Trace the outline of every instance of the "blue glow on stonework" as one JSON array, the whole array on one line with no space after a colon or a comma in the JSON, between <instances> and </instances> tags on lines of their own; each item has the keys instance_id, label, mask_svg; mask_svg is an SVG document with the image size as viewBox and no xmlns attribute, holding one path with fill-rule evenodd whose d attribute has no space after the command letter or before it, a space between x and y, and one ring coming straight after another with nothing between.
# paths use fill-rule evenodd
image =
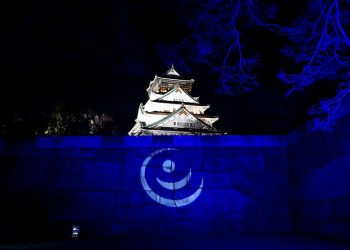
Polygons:
<instances>
[{"instance_id":1,"label":"blue glow on stonework","mask_svg":"<svg viewBox=\"0 0 350 250\"><path fill-rule=\"evenodd\" d=\"M161 196L152 190L147 181L146 174L146 170L148 165L152 159L152 158L156 156L160 153L164 151L172 151L178 149L172 148L164 148L155 151L148 156L144 161L141 168L140 175L142 185L149 197L158 203L165 206L172 207L179 207L186 206L193 202L198 198L202 191L204 183L204 179L202 177L201 183L198 189L194 193L187 197L180 199L173 198L173 199L166 198ZM177 182L169 183L171 182L165 182L161 181L157 178L158 183L163 187L170 190L178 190L184 187L188 182L191 175L191 170L186 177L181 180ZM163 162L163 169L165 164L167 167L170 162L169 161L164 164Z\"/></svg>"},{"instance_id":2,"label":"blue glow on stonework","mask_svg":"<svg viewBox=\"0 0 350 250\"><path fill-rule=\"evenodd\" d=\"M235 147L239 146L244 147L286 147L286 142L284 137L267 135L266 136L246 135L227 135L225 136L171 136L167 137L161 136L157 137L153 136L149 136L139 137L135 136L117 137L90 136L69 136L41 137L37 137L35 141L35 147L40 149L53 148L83 148L87 146L90 148L113 148L117 149L120 148L157 147L162 148L166 144L176 147L217 147L221 148L228 147Z\"/></svg>"},{"instance_id":3,"label":"blue glow on stonework","mask_svg":"<svg viewBox=\"0 0 350 250\"><path fill-rule=\"evenodd\" d=\"M348 238L349 224L346 219L350 216L349 202L350 194L350 143L349 116L347 116L331 136L322 133L312 134L304 127L284 136L203 136L97 137L39 137L19 140L0 138L0 163L4 170L2 175L5 194L2 198L5 211L1 225L11 226L15 220L16 230L21 230L21 225L32 222L32 218L38 218L34 225L49 227L54 230L62 230L54 224L67 223L63 233L69 237L73 225L81 225L79 237L86 236L86 232L91 229L96 235L126 233L135 234L182 233L227 234L259 232L301 232ZM175 183L187 176L191 177L185 186L177 190L169 190L161 186L157 179L170 183ZM144 189L140 178L145 180L149 188ZM34 233L30 230L23 230L23 235ZM191 204L177 209L181 204ZM18 213L11 212L18 207ZM21 232L15 231L16 238ZM294 221L301 222L294 226Z\"/></svg>"}]
</instances>

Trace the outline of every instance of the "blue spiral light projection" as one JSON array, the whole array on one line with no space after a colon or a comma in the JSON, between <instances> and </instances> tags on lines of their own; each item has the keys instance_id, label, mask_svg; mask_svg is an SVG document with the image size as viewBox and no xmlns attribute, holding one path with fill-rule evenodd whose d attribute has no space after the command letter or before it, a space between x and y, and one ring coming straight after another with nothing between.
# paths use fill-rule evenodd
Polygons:
<instances>
[{"instance_id":1,"label":"blue spiral light projection","mask_svg":"<svg viewBox=\"0 0 350 250\"><path fill-rule=\"evenodd\" d=\"M150 162L155 157L159 154L165 151L177 151L177 148L162 148L151 153L144 161L142 165L140 173L141 183L143 188L151 199L162 205L170 207L179 207L186 206L193 202L198 198L202 191L204 183L204 179L202 178L199 187L190 195L184 198L177 199L174 194L172 199L164 197L155 192L150 186L147 181L146 171ZM171 182L162 180L156 177L158 184L165 189L175 192L183 188L188 185L191 179L192 175L191 168L190 168L187 175L180 180ZM172 160L168 159L163 162L162 167L163 171L171 175L175 170L175 164Z\"/></svg>"}]
</instances>

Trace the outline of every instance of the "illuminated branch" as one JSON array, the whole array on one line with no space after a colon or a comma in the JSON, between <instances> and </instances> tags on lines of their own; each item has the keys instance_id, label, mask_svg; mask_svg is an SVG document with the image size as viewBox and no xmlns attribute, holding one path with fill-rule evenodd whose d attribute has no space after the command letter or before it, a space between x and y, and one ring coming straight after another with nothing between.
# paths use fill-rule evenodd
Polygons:
<instances>
[{"instance_id":1,"label":"illuminated branch","mask_svg":"<svg viewBox=\"0 0 350 250\"><path fill-rule=\"evenodd\" d=\"M287 56L294 57L295 61L303 64L301 72L290 74L282 71L278 75L279 78L291 86L290 90L285 94L288 96L295 91L301 91L306 87L312 85L320 80L329 80L333 82L347 82L349 77L348 73L350 70L350 57L348 56L350 51L350 41L342 25L341 19L348 15L342 15L338 0L333 0L329 2L321 0L311 0L315 5L320 2L322 7L318 17L313 21L311 18L300 21L293 27L286 29L286 33L288 33L292 46L285 48L283 52ZM317 116L315 122L317 128L324 130L331 129L339 115L339 111L344 97L350 93L348 83L346 88L341 87L334 98L321 100L320 104L309 109L309 115Z\"/></svg>"},{"instance_id":2,"label":"illuminated branch","mask_svg":"<svg viewBox=\"0 0 350 250\"><path fill-rule=\"evenodd\" d=\"M339 5L338 0L335 0L336 10L336 17L338 28L342 34L342 35L346 42L349 47L350 45L350 41L347 35L346 35L344 30L341 24L340 16Z\"/></svg>"},{"instance_id":3,"label":"illuminated branch","mask_svg":"<svg viewBox=\"0 0 350 250\"><path fill-rule=\"evenodd\" d=\"M275 31L279 30L279 26L268 21L274 16L276 9L273 5L265 4L257 0L210 0L203 3L203 0L199 0L202 4L203 8L198 15L198 21L194 26L192 35L179 44L178 48L183 49L191 48L196 62L208 65L218 77L219 85L218 92L224 94L232 95L252 91L258 84L256 76L252 73L258 61L258 56L249 54L244 45L244 41L241 40L241 29L242 23L245 29L255 26L260 26Z\"/></svg>"},{"instance_id":4,"label":"illuminated branch","mask_svg":"<svg viewBox=\"0 0 350 250\"><path fill-rule=\"evenodd\" d=\"M236 20L238 16L241 9L241 4L240 0L236 1L231 0L230 4L231 8L231 14L230 19L228 24L231 28L231 32L233 33L233 40L229 46L224 57L221 67L217 67L219 72L221 70L219 79L220 85L219 89L217 91L222 94L233 95L238 93L242 93L253 90L257 86L257 82L254 75L251 73L252 67L256 64L257 58L245 58L243 55L243 51L240 39L240 34L236 27ZM238 55L238 61L233 65L229 64L230 57L234 50Z\"/></svg>"},{"instance_id":5,"label":"illuminated branch","mask_svg":"<svg viewBox=\"0 0 350 250\"><path fill-rule=\"evenodd\" d=\"M275 5L265 4L267 3L262 3L258 1L250 0L246 0L248 1L245 1L246 8L248 12L250 17L255 21L255 25L264 27L272 31L279 33L279 34L283 34L283 28L279 25L274 23L270 23L267 18L266 18L266 13L268 13L273 16L275 14L273 8L271 8ZM258 17L259 13L260 14L264 12L265 15L261 15Z\"/></svg>"},{"instance_id":6,"label":"illuminated branch","mask_svg":"<svg viewBox=\"0 0 350 250\"><path fill-rule=\"evenodd\" d=\"M305 88L313 84L317 81L323 79L334 80L338 79L343 81L344 72L349 68L348 63L350 63L350 57L340 55L349 49L350 41L345 33L340 21L341 18L338 4L338 0L334 0L328 5L325 4L321 11L321 13L312 26L312 21L305 20L297 24L298 27L293 27L285 30L289 33L291 40L295 45L297 49L293 52L289 54L295 57L296 61L305 63L301 72L292 74L282 72L277 76L292 87L287 93L287 96L296 91L301 91ZM310 33L314 34L312 38L308 39ZM321 31L317 33L317 29L321 26ZM342 43L343 40L346 44ZM311 26L312 30L310 31Z\"/></svg>"},{"instance_id":7,"label":"illuminated branch","mask_svg":"<svg viewBox=\"0 0 350 250\"><path fill-rule=\"evenodd\" d=\"M337 120L341 115L343 111L342 108L342 102L345 97L350 94L350 82L341 84L336 96L332 98L322 99L319 104L314 106L309 110L308 114L315 117L315 123L314 129L319 129L325 131L332 131L333 128Z\"/></svg>"}]
</instances>

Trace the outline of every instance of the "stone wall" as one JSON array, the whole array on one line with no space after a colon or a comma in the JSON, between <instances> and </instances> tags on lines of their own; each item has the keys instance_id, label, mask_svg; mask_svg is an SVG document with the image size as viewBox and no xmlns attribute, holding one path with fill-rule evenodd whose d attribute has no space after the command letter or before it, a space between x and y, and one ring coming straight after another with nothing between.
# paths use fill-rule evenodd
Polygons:
<instances>
[{"instance_id":1,"label":"stone wall","mask_svg":"<svg viewBox=\"0 0 350 250\"><path fill-rule=\"evenodd\" d=\"M0 185L1 205L0 222L1 238L69 238L73 224L80 224L82 237L133 234L180 234L184 233L213 234L267 233L296 232L350 239L350 117L348 113L339 122L332 133L313 132L309 123L286 136L229 136L107 137L39 137L23 139L0 139ZM174 190L167 190L158 183L157 179L171 183L185 179L184 187ZM176 166L174 172L162 167L165 161ZM148 186L141 185L145 179Z\"/></svg>"},{"instance_id":2,"label":"stone wall","mask_svg":"<svg viewBox=\"0 0 350 250\"><path fill-rule=\"evenodd\" d=\"M287 154L289 165L289 172L291 200L291 220L295 231L315 235L321 235L334 238L350 239L350 128L350 115L348 114L339 120L332 133L320 132L313 131L310 123L290 133L287 138L288 145L287 150Z\"/></svg>"},{"instance_id":3,"label":"stone wall","mask_svg":"<svg viewBox=\"0 0 350 250\"><path fill-rule=\"evenodd\" d=\"M80 224L81 236L107 236L119 234L177 234L187 233L210 234L232 234L262 232L286 232L290 230L289 213L288 174L285 136L208 136L128 137L38 137L26 139L0 139L1 193L2 197L1 230L2 237L45 237L60 238L69 237L72 225ZM157 178L164 182L172 183L183 180L174 190L168 190L158 183ZM172 172L169 167L175 166ZM143 185L146 180L148 186Z\"/></svg>"}]
</instances>

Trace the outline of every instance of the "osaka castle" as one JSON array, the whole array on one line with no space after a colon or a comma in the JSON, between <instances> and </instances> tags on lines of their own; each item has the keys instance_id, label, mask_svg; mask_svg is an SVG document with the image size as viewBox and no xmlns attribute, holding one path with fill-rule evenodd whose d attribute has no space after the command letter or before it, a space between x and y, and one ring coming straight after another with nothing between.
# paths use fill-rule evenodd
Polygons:
<instances>
[{"instance_id":1,"label":"osaka castle","mask_svg":"<svg viewBox=\"0 0 350 250\"><path fill-rule=\"evenodd\" d=\"M139 107L135 126L129 131L129 135L139 136L140 135L217 135L222 133L213 127L213 123L220 119L216 116L210 116L203 114L211 105L203 105L199 103L199 97L192 97L190 94L195 79L185 80L175 69L173 65L169 70L160 76L155 75L155 78L151 81L147 90L149 99L143 106L142 102Z\"/></svg>"}]
</instances>

